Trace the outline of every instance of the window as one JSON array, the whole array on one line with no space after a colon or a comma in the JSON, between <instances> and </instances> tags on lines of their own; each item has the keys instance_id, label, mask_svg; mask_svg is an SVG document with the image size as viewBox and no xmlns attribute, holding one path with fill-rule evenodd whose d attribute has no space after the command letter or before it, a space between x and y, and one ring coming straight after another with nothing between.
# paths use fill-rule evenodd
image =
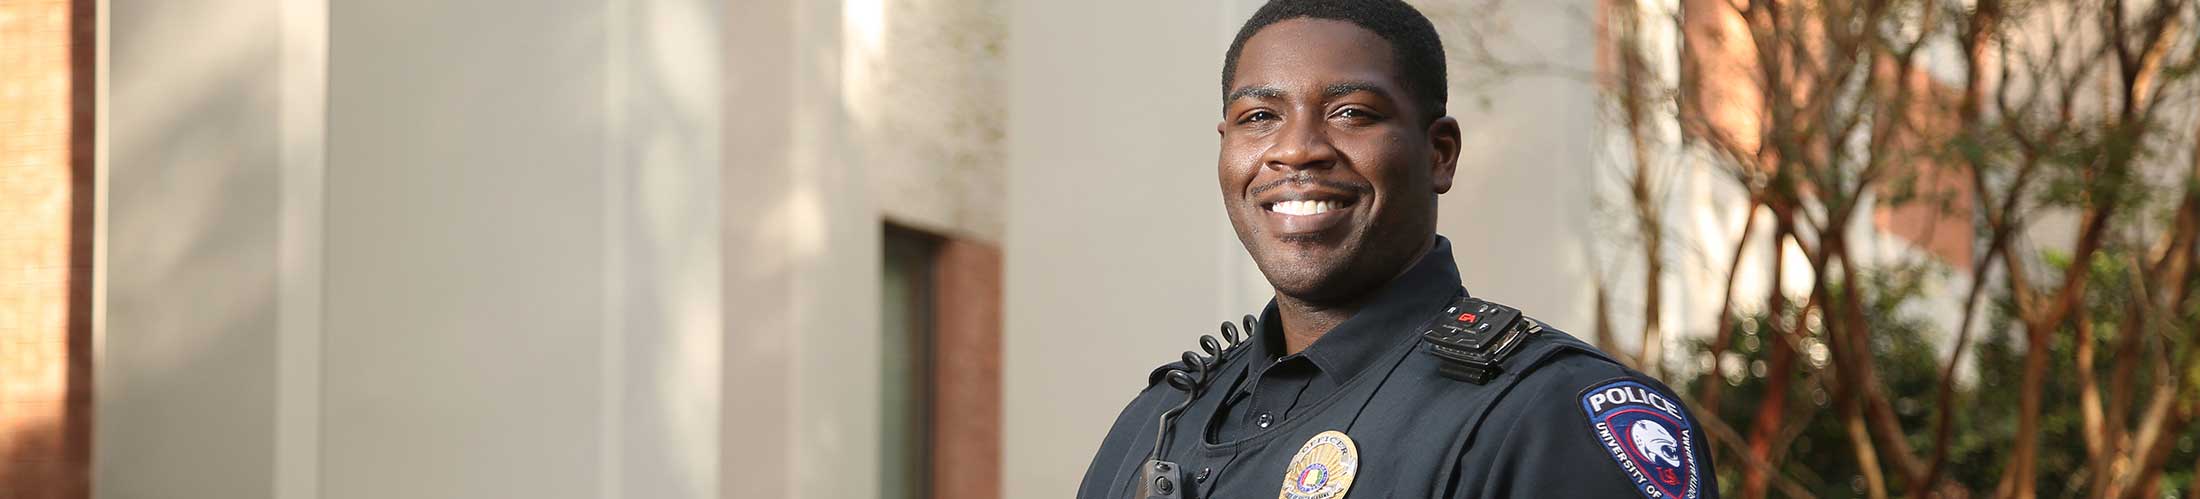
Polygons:
<instances>
[{"instance_id":1,"label":"window","mask_svg":"<svg viewBox=\"0 0 2200 499\"><path fill-rule=\"evenodd\" d=\"M890 224L884 227L880 317L882 394L881 497L892 499L946 498L965 499L999 499L1001 408L1000 393L1001 253L986 242L922 232Z\"/></svg>"},{"instance_id":2,"label":"window","mask_svg":"<svg viewBox=\"0 0 2200 499\"><path fill-rule=\"evenodd\" d=\"M938 237L888 224L883 235L882 297L880 302L882 398L881 497L887 499L920 499L928 497L931 432L932 369L935 299L934 262L939 244Z\"/></svg>"}]
</instances>

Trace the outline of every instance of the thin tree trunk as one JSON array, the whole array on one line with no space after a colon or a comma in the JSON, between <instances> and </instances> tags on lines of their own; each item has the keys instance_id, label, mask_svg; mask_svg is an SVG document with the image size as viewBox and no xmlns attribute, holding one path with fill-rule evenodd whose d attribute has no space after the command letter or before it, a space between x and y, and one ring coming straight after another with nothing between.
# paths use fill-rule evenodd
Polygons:
<instances>
[{"instance_id":1,"label":"thin tree trunk","mask_svg":"<svg viewBox=\"0 0 2200 499\"><path fill-rule=\"evenodd\" d=\"M1759 343L1771 349L1768 374L1785 373L1792 369L1792 349L1780 323L1780 314L1786 307L1786 299L1782 285L1784 254L1779 248L1791 229L1785 218L1776 222L1773 234L1769 241L1773 249L1769 261L1771 281L1766 303L1766 325L1762 330L1765 337ZM1753 460L1772 462L1773 443L1780 435L1790 389L1788 376L1774 374L1767 379L1765 392L1760 399L1753 424L1748 452ZM1752 499L1765 497L1770 477L1754 469L1745 469L1742 497ZM1798 311L1798 318L1808 311Z\"/></svg>"},{"instance_id":2,"label":"thin tree trunk","mask_svg":"<svg viewBox=\"0 0 2200 499\"><path fill-rule=\"evenodd\" d=\"M2079 390L2079 409L2083 438L2088 456L2087 465L2092 480L2089 497L2104 498L2109 495L2111 482L2108 478L2115 475L2112 457L2118 454L2117 443L2107 437L2109 423L2105 422L2097 377L2094 372L2095 366L2095 329L2090 320L2075 320L2077 334L2075 338L2075 359ZM2134 331L2124 330L2122 334L2135 337ZM2118 421L2114 425L2120 426L2122 422Z\"/></svg>"},{"instance_id":3,"label":"thin tree trunk","mask_svg":"<svg viewBox=\"0 0 2200 499\"><path fill-rule=\"evenodd\" d=\"M1923 477L1912 484L1910 495L1915 498L1929 497L1931 489L1945 467L1953 432L1954 413L1957 409L1955 398L1955 373L1966 349L1980 308L1978 304L1994 259L2003 253L2008 241L2009 228L1988 214L1989 232L1988 245L1971 273L1970 289L1965 298L1963 314L1949 360L1942 368L1936 395L1937 403L1933 450ZM1979 134L1988 84L1985 61L1987 45L1997 29L2001 18L2001 0L1976 0L1964 35L1966 81L1959 109L1960 130L1975 136ZM1984 165L1974 157L1966 156L1966 163L1977 187L1984 187ZM1988 212L1994 209L1984 192L1977 192L1975 205Z\"/></svg>"},{"instance_id":4,"label":"thin tree trunk","mask_svg":"<svg viewBox=\"0 0 2200 499\"><path fill-rule=\"evenodd\" d=\"M1839 299L1834 297L1827 278L1836 257L1846 260L1839 230L1841 223L1827 223L1829 229L1820 233L1819 251L1812 263L1813 293L1824 308L1825 342L1831 352L1838 385L1833 397L1841 416L1843 427L1856 457L1860 474L1864 477L1867 498L1882 499L1887 497L1887 482L1877 446L1865 418L1868 401L1862 358L1871 355L1867 344L1857 341L1852 327L1859 328L1863 326L1861 319L1847 325L1851 317L1846 311L1856 306L1856 295L1852 294L1857 283L1852 274L1842 285L1846 290Z\"/></svg>"},{"instance_id":5,"label":"thin tree trunk","mask_svg":"<svg viewBox=\"0 0 2200 499\"><path fill-rule=\"evenodd\" d=\"M1879 445L1890 459L1895 470L1908 480L1922 481L1926 466L1917 458L1906 440L1907 436L1883 390L1884 385L1877 376L1874 353L1870 348L1870 328L1865 313L1859 275L1845 242L1840 242L1837 248L1841 253L1840 268L1845 286L1840 330L1850 345L1850 366L1855 372L1852 378L1858 387L1856 397Z\"/></svg>"},{"instance_id":6,"label":"thin tree trunk","mask_svg":"<svg viewBox=\"0 0 2200 499\"><path fill-rule=\"evenodd\" d=\"M1610 292L1603 283L1599 281L1595 288L1595 298L1594 305L1596 317L1594 339L1598 348L1603 351L1610 352L1618 352L1614 343L1614 334L1612 324L1610 306Z\"/></svg>"},{"instance_id":7,"label":"thin tree trunk","mask_svg":"<svg viewBox=\"0 0 2200 499\"><path fill-rule=\"evenodd\" d=\"M2176 381L2160 383L2137 432L2133 434L2132 450L2138 454L2130 456L2129 471L2121 474L2116 481L2117 497L2129 498L2157 496L2159 487L2157 481L2164 462L2188 419L2175 397L2179 391Z\"/></svg>"},{"instance_id":8,"label":"thin tree trunk","mask_svg":"<svg viewBox=\"0 0 2200 499\"><path fill-rule=\"evenodd\" d=\"M2093 256L2100 246L2116 205L2107 201L2098 201L2081 225L2077 248L2057 292L2045 303L2019 304L2024 311L2027 345L2021 384L2018 428L2009 467L2012 497L2028 499L2036 496L2038 439L2049 338L2059 326L2069 319L2084 295ZM2011 287L2025 286L2020 264L2013 259L2004 259L2010 269Z\"/></svg>"},{"instance_id":9,"label":"thin tree trunk","mask_svg":"<svg viewBox=\"0 0 2200 499\"><path fill-rule=\"evenodd\" d=\"M1938 410L1936 416L1933 451L1924 478L1911 485L1910 497L1923 499L1930 496L1932 485L1937 482L1944 469L1953 433L1954 414L1958 409L1955 399L1955 372L1971 339L1971 334L1980 308L1979 301L1986 284L1987 274L1995 257L2004 251L2007 240L2007 228L1994 228L1986 252L1974 266L1969 290L1964 301L1965 307L1949 360L1942 367L1936 394Z\"/></svg>"},{"instance_id":10,"label":"thin tree trunk","mask_svg":"<svg viewBox=\"0 0 2200 499\"><path fill-rule=\"evenodd\" d=\"M1874 499L1886 499L1887 484L1878 461L1877 455L1868 430L1863 421L1860 404L1851 401L1843 411L1844 428L1854 450L1855 457L1858 461L1860 471L1865 480L1867 497Z\"/></svg>"},{"instance_id":11,"label":"thin tree trunk","mask_svg":"<svg viewBox=\"0 0 2200 499\"><path fill-rule=\"evenodd\" d=\"M1683 400L1694 414L1701 416L1700 420L1706 433L1713 441L1725 444L1728 448L1739 452L1742 468L1745 472L1778 477L1772 484L1784 495L1792 499L1814 499L1815 496L1798 484L1790 477L1778 476L1778 467L1776 463L1760 460L1747 451L1748 445L1740 434L1714 411L1706 406ZM1763 497L1764 493L1760 491L1757 495L1748 497Z\"/></svg>"},{"instance_id":12,"label":"thin tree trunk","mask_svg":"<svg viewBox=\"0 0 2200 499\"><path fill-rule=\"evenodd\" d=\"M2018 428L2016 434L2013 463L2008 472L2015 479L2012 492L2013 497L2027 499L2036 497L2036 456L2043 394L2041 388L2043 384L2047 362L2047 343L2049 330L2039 325L2028 326L2026 342L2027 348L2023 361Z\"/></svg>"},{"instance_id":13,"label":"thin tree trunk","mask_svg":"<svg viewBox=\"0 0 2200 499\"><path fill-rule=\"evenodd\" d=\"M1638 32L1639 13L1632 3L1613 7L1617 23L1623 26L1619 50L1620 97L1634 168L1630 184L1630 193L1642 243L1643 269L1643 329L1637 357L1639 368L1656 377L1663 368L1662 333L1663 220L1656 189L1648 133L1651 94L1644 86L1650 77Z\"/></svg>"},{"instance_id":14,"label":"thin tree trunk","mask_svg":"<svg viewBox=\"0 0 2200 499\"><path fill-rule=\"evenodd\" d=\"M1711 364L1707 370L1699 376L1699 402L1706 407L1717 407L1722 384L1718 379L1724 367L1724 356L1739 321L1735 314L1734 288L1741 271L1741 265L1747 250L1757 218L1755 214L1759 203L1753 198L1745 212L1745 223L1736 240L1735 248L1728 266L1722 294L1722 306L1717 319L1718 329L1709 349ZM1780 257L1780 248L1776 242L1769 253L1776 259ZM1779 287L1777 270L1772 276L1774 290Z\"/></svg>"}]
</instances>

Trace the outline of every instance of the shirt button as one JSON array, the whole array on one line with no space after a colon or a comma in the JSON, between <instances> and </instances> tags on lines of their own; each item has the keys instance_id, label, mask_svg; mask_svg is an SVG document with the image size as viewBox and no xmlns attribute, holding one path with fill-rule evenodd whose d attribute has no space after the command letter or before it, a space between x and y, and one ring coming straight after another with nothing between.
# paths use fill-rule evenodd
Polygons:
<instances>
[{"instance_id":1,"label":"shirt button","mask_svg":"<svg viewBox=\"0 0 2200 499\"><path fill-rule=\"evenodd\" d=\"M1211 468L1203 468L1200 472L1195 475L1195 482L1203 483L1210 477L1212 470Z\"/></svg>"},{"instance_id":2,"label":"shirt button","mask_svg":"<svg viewBox=\"0 0 2200 499\"><path fill-rule=\"evenodd\" d=\"M1273 422L1273 418L1272 414L1263 412L1257 415L1255 423L1257 427L1264 429L1269 428Z\"/></svg>"}]
</instances>

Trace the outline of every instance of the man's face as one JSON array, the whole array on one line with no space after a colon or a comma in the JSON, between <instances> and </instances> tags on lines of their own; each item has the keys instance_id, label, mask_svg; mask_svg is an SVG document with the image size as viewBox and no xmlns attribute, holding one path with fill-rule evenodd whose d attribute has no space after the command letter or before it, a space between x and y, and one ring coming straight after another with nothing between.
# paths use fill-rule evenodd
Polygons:
<instances>
[{"instance_id":1,"label":"man's face","mask_svg":"<svg viewBox=\"0 0 2200 499\"><path fill-rule=\"evenodd\" d=\"M1303 18L1273 23L1250 38L1242 48L1218 129L1222 137L1218 166L1223 201L1237 235L1278 293L1310 303L1349 302L1395 277L1433 241L1436 195L1449 190L1459 140L1456 122L1448 117L1431 122L1422 107L1401 83L1388 42L1368 30L1344 21Z\"/></svg>"}]
</instances>

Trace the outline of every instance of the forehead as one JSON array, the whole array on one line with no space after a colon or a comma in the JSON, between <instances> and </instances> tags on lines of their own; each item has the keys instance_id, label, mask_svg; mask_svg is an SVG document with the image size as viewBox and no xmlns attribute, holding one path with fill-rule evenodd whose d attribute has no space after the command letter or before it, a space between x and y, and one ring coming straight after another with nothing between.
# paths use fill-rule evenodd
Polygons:
<instances>
[{"instance_id":1,"label":"forehead","mask_svg":"<svg viewBox=\"0 0 2200 499\"><path fill-rule=\"evenodd\" d=\"M1262 29L1246 41L1240 53L1230 87L1267 86L1288 90L1317 87L1343 81L1368 82L1398 90L1399 84L1392 49L1389 42L1373 32L1347 21L1309 18L1298 18L1278 22Z\"/></svg>"}]
</instances>

